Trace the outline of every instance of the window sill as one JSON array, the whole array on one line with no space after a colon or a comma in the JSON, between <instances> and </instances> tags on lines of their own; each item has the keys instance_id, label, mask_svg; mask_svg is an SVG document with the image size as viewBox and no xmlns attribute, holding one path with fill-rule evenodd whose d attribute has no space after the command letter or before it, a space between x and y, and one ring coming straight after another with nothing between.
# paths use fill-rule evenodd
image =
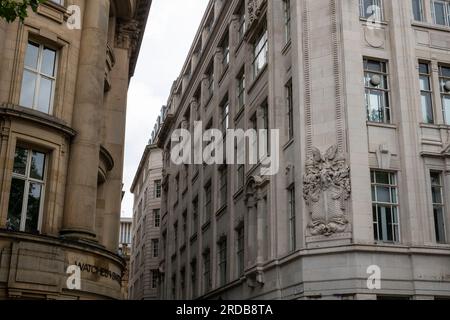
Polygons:
<instances>
[{"instance_id":1,"label":"window sill","mask_svg":"<svg viewBox=\"0 0 450 320\"><path fill-rule=\"evenodd\" d=\"M416 27L434 30L438 31L442 31L449 32L450 30L450 26L446 26L435 24L430 23L426 22L417 21L413 20L411 23L412 28L413 27Z\"/></svg>"},{"instance_id":2,"label":"window sill","mask_svg":"<svg viewBox=\"0 0 450 320\"><path fill-rule=\"evenodd\" d=\"M294 140L295 142L294 138L292 138L283 146L283 150L287 150L292 144L293 146Z\"/></svg>"},{"instance_id":3,"label":"window sill","mask_svg":"<svg viewBox=\"0 0 450 320\"><path fill-rule=\"evenodd\" d=\"M244 192L244 187L240 187L238 191L233 195L233 200L236 202L240 199Z\"/></svg>"},{"instance_id":4,"label":"window sill","mask_svg":"<svg viewBox=\"0 0 450 320\"><path fill-rule=\"evenodd\" d=\"M244 112L245 108L245 106L242 106L238 111L234 118L234 122L238 122L242 116Z\"/></svg>"},{"instance_id":5,"label":"window sill","mask_svg":"<svg viewBox=\"0 0 450 320\"><path fill-rule=\"evenodd\" d=\"M239 42L235 50L235 55L236 57L239 53L239 52L243 45L244 41L244 37L242 37L239 41Z\"/></svg>"},{"instance_id":6,"label":"window sill","mask_svg":"<svg viewBox=\"0 0 450 320\"><path fill-rule=\"evenodd\" d=\"M216 218L219 218L226 213L227 209L227 205L226 204L222 206L216 213Z\"/></svg>"},{"instance_id":7,"label":"window sill","mask_svg":"<svg viewBox=\"0 0 450 320\"><path fill-rule=\"evenodd\" d=\"M211 221L209 221L205 222L202 226L202 228L201 228L203 233L207 231L209 228L211 224Z\"/></svg>"},{"instance_id":8,"label":"window sill","mask_svg":"<svg viewBox=\"0 0 450 320\"><path fill-rule=\"evenodd\" d=\"M388 21L383 20L381 21L375 21L375 23L385 26L388 26ZM366 23L366 24L370 22L369 21L367 18L362 17L358 18L361 20L359 21Z\"/></svg>"},{"instance_id":9,"label":"window sill","mask_svg":"<svg viewBox=\"0 0 450 320\"><path fill-rule=\"evenodd\" d=\"M397 129L397 125L394 124L382 123L367 121L366 123L368 127L378 127L392 129Z\"/></svg>"},{"instance_id":10,"label":"window sill","mask_svg":"<svg viewBox=\"0 0 450 320\"><path fill-rule=\"evenodd\" d=\"M207 110L209 106L210 102L211 103L213 96L213 94L211 94L209 98L208 96L208 100L207 98L204 106L204 109Z\"/></svg>"},{"instance_id":11,"label":"window sill","mask_svg":"<svg viewBox=\"0 0 450 320\"><path fill-rule=\"evenodd\" d=\"M199 176L199 170L197 170L194 174L192 180L191 180L193 184L198 178Z\"/></svg>"},{"instance_id":12,"label":"window sill","mask_svg":"<svg viewBox=\"0 0 450 320\"><path fill-rule=\"evenodd\" d=\"M66 123L58 119L51 115L47 114L31 109L11 104L0 104L0 116L6 116L15 117L19 118L24 119L38 123L47 127L51 127L55 129L72 138L76 136L77 132L73 129L69 127Z\"/></svg>"},{"instance_id":13,"label":"window sill","mask_svg":"<svg viewBox=\"0 0 450 320\"><path fill-rule=\"evenodd\" d=\"M286 55L290 50L292 45L292 39L289 39L286 43L283 49L282 50L282 55Z\"/></svg>"},{"instance_id":14,"label":"window sill","mask_svg":"<svg viewBox=\"0 0 450 320\"><path fill-rule=\"evenodd\" d=\"M224 68L221 75L219 82L219 86L221 86L223 81L226 77L227 76L230 64L228 63Z\"/></svg>"}]
</instances>

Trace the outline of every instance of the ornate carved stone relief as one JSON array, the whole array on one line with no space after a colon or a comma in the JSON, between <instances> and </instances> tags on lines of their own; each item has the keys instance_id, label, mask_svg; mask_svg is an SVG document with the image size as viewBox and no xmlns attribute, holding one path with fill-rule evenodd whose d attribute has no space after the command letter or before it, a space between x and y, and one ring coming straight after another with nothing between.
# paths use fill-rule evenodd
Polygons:
<instances>
[{"instance_id":1,"label":"ornate carved stone relief","mask_svg":"<svg viewBox=\"0 0 450 320\"><path fill-rule=\"evenodd\" d=\"M256 21L260 18L261 12L262 7L266 0L249 0L248 3L248 9L247 7L249 23L250 26Z\"/></svg>"},{"instance_id":2,"label":"ornate carved stone relief","mask_svg":"<svg viewBox=\"0 0 450 320\"><path fill-rule=\"evenodd\" d=\"M120 48L129 49L130 53L136 50L137 45L139 40L139 36L141 31L139 27L139 22L136 20L122 20L117 22L116 41L116 46Z\"/></svg>"},{"instance_id":3,"label":"ornate carved stone relief","mask_svg":"<svg viewBox=\"0 0 450 320\"><path fill-rule=\"evenodd\" d=\"M316 148L312 146L312 152L306 163L306 171L304 177L304 183L303 195L307 206L311 215L311 222L308 227L312 236L320 235L329 236L335 233L340 233L346 230L348 223L346 216L346 202L349 198L351 193L350 170L345 158L338 150L338 146L334 145L323 154Z\"/></svg>"}]
</instances>

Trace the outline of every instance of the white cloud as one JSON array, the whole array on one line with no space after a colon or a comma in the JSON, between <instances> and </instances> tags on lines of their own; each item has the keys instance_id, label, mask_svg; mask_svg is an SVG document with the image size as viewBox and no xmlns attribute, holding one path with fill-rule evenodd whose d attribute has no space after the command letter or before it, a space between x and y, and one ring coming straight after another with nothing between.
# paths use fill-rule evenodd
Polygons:
<instances>
[{"instance_id":1,"label":"white cloud","mask_svg":"<svg viewBox=\"0 0 450 320\"><path fill-rule=\"evenodd\" d=\"M166 104L169 92L173 82L179 75L209 0L154 0L150 12L147 28L142 45L139 59L133 80L130 85L128 100L127 125L125 155L124 180L124 189L126 193L122 203L122 216L132 216L133 198L129 190L145 147L151 135L152 130L162 105Z\"/></svg>"}]
</instances>

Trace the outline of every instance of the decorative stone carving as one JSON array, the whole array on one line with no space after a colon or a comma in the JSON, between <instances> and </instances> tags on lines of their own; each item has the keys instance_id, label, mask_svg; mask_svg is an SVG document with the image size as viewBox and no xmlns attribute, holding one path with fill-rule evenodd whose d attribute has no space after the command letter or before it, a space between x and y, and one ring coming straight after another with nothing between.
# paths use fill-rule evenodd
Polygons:
<instances>
[{"instance_id":1,"label":"decorative stone carving","mask_svg":"<svg viewBox=\"0 0 450 320\"><path fill-rule=\"evenodd\" d=\"M130 54L136 50L138 44L140 32L139 23L137 20L122 20L117 23L116 38L116 46L120 48L129 49Z\"/></svg>"},{"instance_id":2,"label":"decorative stone carving","mask_svg":"<svg viewBox=\"0 0 450 320\"><path fill-rule=\"evenodd\" d=\"M338 146L334 145L323 154L316 148L312 146L312 153L306 163L306 171L304 177L304 184L303 195L312 218L311 222L308 226L312 235L320 235L329 236L335 233L340 233L346 230L348 223L345 212L346 208L345 204L351 195L350 169L344 156L338 152Z\"/></svg>"},{"instance_id":3,"label":"decorative stone carving","mask_svg":"<svg viewBox=\"0 0 450 320\"><path fill-rule=\"evenodd\" d=\"M249 25L252 25L254 21L256 21L260 18L261 12L262 7L266 0L249 0L248 3L248 8L247 6L248 13Z\"/></svg>"}]
</instances>

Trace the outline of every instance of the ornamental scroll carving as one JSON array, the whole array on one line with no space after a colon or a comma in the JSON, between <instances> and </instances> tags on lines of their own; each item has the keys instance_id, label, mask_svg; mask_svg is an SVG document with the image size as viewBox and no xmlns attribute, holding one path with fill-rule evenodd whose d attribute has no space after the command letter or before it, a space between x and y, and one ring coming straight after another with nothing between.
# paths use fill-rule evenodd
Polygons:
<instances>
[{"instance_id":1,"label":"ornamental scroll carving","mask_svg":"<svg viewBox=\"0 0 450 320\"><path fill-rule=\"evenodd\" d=\"M249 25L252 25L254 21L256 21L260 18L262 10L261 12L261 10L266 0L249 0L248 3L248 7L247 5L248 11L249 21Z\"/></svg>"},{"instance_id":2,"label":"ornamental scroll carving","mask_svg":"<svg viewBox=\"0 0 450 320\"><path fill-rule=\"evenodd\" d=\"M312 152L306 163L306 171L304 177L304 182L303 195L307 206L311 215L313 221L308 226L312 236L320 235L329 236L336 233L341 233L346 230L348 223L346 216L346 202L349 198L351 193L350 170L345 158L338 150L338 145L330 147L323 155L317 148L313 147Z\"/></svg>"}]
</instances>

